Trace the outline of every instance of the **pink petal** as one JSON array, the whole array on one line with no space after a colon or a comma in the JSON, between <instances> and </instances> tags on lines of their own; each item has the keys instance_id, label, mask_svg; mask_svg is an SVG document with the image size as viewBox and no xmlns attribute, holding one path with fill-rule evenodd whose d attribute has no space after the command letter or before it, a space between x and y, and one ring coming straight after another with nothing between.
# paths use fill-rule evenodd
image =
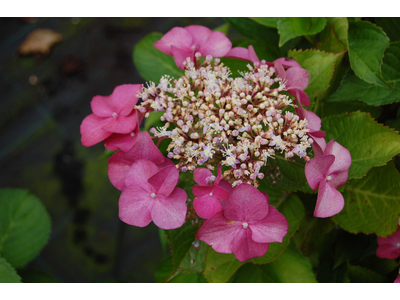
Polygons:
<instances>
[{"instance_id":1,"label":"pink petal","mask_svg":"<svg viewBox=\"0 0 400 300\"><path fill-rule=\"evenodd\" d=\"M213 195L217 198L221 200L227 200L229 197L229 193L223 188L219 186L214 186Z\"/></svg>"},{"instance_id":2,"label":"pink petal","mask_svg":"<svg viewBox=\"0 0 400 300\"><path fill-rule=\"evenodd\" d=\"M216 197L207 195L206 196L200 197L196 197L193 202L193 206L198 216L204 219L208 219L212 217L213 215L222 210L222 206L221 203Z\"/></svg>"},{"instance_id":3,"label":"pink petal","mask_svg":"<svg viewBox=\"0 0 400 300\"><path fill-rule=\"evenodd\" d=\"M217 31L216 32L212 32L205 44L200 44L200 48L199 51L202 55L203 56L210 55L214 57L222 57L228 53L231 49L232 48L232 44L230 40L228 39L224 33Z\"/></svg>"},{"instance_id":4,"label":"pink petal","mask_svg":"<svg viewBox=\"0 0 400 300\"><path fill-rule=\"evenodd\" d=\"M286 78L286 73L282 65L278 62L274 62L275 74L281 78L281 79L285 80Z\"/></svg>"},{"instance_id":5,"label":"pink petal","mask_svg":"<svg viewBox=\"0 0 400 300\"><path fill-rule=\"evenodd\" d=\"M128 173L133 163L130 161L125 160L124 157L125 153L122 151L120 151L115 153L109 158L108 163L108 175L111 183L118 189L122 191L125 187L125 180Z\"/></svg>"},{"instance_id":6,"label":"pink petal","mask_svg":"<svg viewBox=\"0 0 400 300\"><path fill-rule=\"evenodd\" d=\"M174 46L171 46L172 54L175 62L178 67L179 68L183 70L184 69L184 65L183 62L186 61L186 60L189 56L190 58L193 63L194 59L194 52L190 49L184 49L178 48Z\"/></svg>"},{"instance_id":7,"label":"pink petal","mask_svg":"<svg viewBox=\"0 0 400 300\"><path fill-rule=\"evenodd\" d=\"M350 151L332 139L327 145L324 151L324 155L329 154L331 154L335 156L335 161L334 163L329 170L329 173L332 173L349 169L351 165L351 158Z\"/></svg>"},{"instance_id":8,"label":"pink petal","mask_svg":"<svg viewBox=\"0 0 400 300\"><path fill-rule=\"evenodd\" d=\"M163 195L164 197L168 197L172 192L175 188L179 181L179 172L176 168L175 166L170 166L164 168L150 178L149 178L148 182L154 187L156 191L155 193L158 195Z\"/></svg>"},{"instance_id":9,"label":"pink petal","mask_svg":"<svg viewBox=\"0 0 400 300\"><path fill-rule=\"evenodd\" d=\"M222 168L220 165L217 169L217 176L214 182L214 185L218 185L222 178L223 178L222 175Z\"/></svg>"},{"instance_id":10,"label":"pink petal","mask_svg":"<svg viewBox=\"0 0 400 300\"><path fill-rule=\"evenodd\" d=\"M302 120L306 119L308 121L307 124L307 128L309 128L312 132L317 131L319 131L321 127L321 119L314 113L305 109L301 106L300 105L297 109L296 107L296 112L300 118Z\"/></svg>"},{"instance_id":11,"label":"pink petal","mask_svg":"<svg viewBox=\"0 0 400 300\"><path fill-rule=\"evenodd\" d=\"M113 104L116 109L116 112L121 116L127 116L131 113L139 98L136 95L141 92L142 88L142 84L125 84L116 87L113 92L111 96Z\"/></svg>"},{"instance_id":12,"label":"pink petal","mask_svg":"<svg viewBox=\"0 0 400 300\"><path fill-rule=\"evenodd\" d=\"M121 149L122 151L127 152L131 149L136 140L137 137L135 131L138 131L139 127L136 127L135 130L131 133L125 134L117 134L115 133L111 135L111 136L104 140L104 144L105 148L109 150L114 151ZM132 133L135 134L132 137Z\"/></svg>"},{"instance_id":13,"label":"pink petal","mask_svg":"<svg viewBox=\"0 0 400 300\"><path fill-rule=\"evenodd\" d=\"M169 197L157 196L154 200L154 205L152 209L151 214L153 221L157 226L163 229L168 230L178 228L182 226L185 221L187 211L187 207L185 203L187 199L187 195L185 191L179 188L175 188Z\"/></svg>"},{"instance_id":14,"label":"pink petal","mask_svg":"<svg viewBox=\"0 0 400 300\"><path fill-rule=\"evenodd\" d=\"M126 159L128 160L135 161L141 159L146 159L151 161L158 165L162 164L164 161L164 157L158 148L154 144L148 132L144 131L138 133L136 141L130 150L126 154Z\"/></svg>"},{"instance_id":15,"label":"pink petal","mask_svg":"<svg viewBox=\"0 0 400 300\"><path fill-rule=\"evenodd\" d=\"M299 67L299 68L301 67L294 59L290 58L283 57L275 60L274 59L274 64L275 62L279 62L284 68Z\"/></svg>"},{"instance_id":16,"label":"pink petal","mask_svg":"<svg viewBox=\"0 0 400 300\"><path fill-rule=\"evenodd\" d=\"M207 179L212 176L212 174L210 170L206 168L196 168L193 173L193 177L195 182L200 185L203 186L208 186L210 185L208 180Z\"/></svg>"},{"instance_id":17,"label":"pink petal","mask_svg":"<svg viewBox=\"0 0 400 300\"><path fill-rule=\"evenodd\" d=\"M158 173L158 167L152 162L148 160L138 160L134 162L127 174L125 181L125 186L139 186L150 193L155 193L155 189L148 181L152 176Z\"/></svg>"},{"instance_id":18,"label":"pink petal","mask_svg":"<svg viewBox=\"0 0 400 300\"><path fill-rule=\"evenodd\" d=\"M132 132L138 124L137 125L137 120L136 111L133 111L131 115L125 116L119 116L115 118L112 117L107 119L110 121L106 124L102 126L102 129L113 133L127 134Z\"/></svg>"},{"instance_id":19,"label":"pink petal","mask_svg":"<svg viewBox=\"0 0 400 300\"><path fill-rule=\"evenodd\" d=\"M259 220L263 219L268 214L269 210L269 206L264 195L250 184L243 183L234 189L227 201L224 212L225 215L228 219L238 221L245 222Z\"/></svg>"},{"instance_id":20,"label":"pink petal","mask_svg":"<svg viewBox=\"0 0 400 300\"><path fill-rule=\"evenodd\" d=\"M214 186L215 185L205 186L194 185L192 188L192 190L193 194L197 197L200 197L208 195L213 192Z\"/></svg>"},{"instance_id":21,"label":"pink petal","mask_svg":"<svg viewBox=\"0 0 400 300\"><path fill-rule=\"evenodd\" d=\"M159 169L160 170L161 170L167 167L171 166L175 166L175 164L169 159L164 157L164 162L160 164L157 164L157 166Z\"/></svg>"},{"instance_id":22,"label":"pink petal","mask_svg":"<svg viewBox=\"0 0 400 300\"><path fill-rule=\"evenodd\" d=\"M267 252L269 245L268 243L258 243L254 241L251 237L251 230L248 228L245 229L243 227L242 230L238 231L234 239L233 244L233 252L238 260L243 262L249 259L262 256Z\"/></svg>"},{"instance_id":23,"label":"pink petal","mask_svg":"<svg viewBox=\"0 0 400 300\"><path fill-rule=\"evenodd\" d=\"M298 100L301 105L310 106L310 101L308 95L303 91L297 88L290 88L286 91L293 96Z\"/></svg>"},{"instance_id":24,"label":"pink petal","mask_svg":"<svg viewBox=\"0 0 400 300\"><path fill-rule=\"evenodd\" d=\"M293 68L289 68L286 72L286 78L288 81L286 87L291 88L297 88L303 91L307 86L309 81L309 74L305 69L297 67L291 67Z\"/></svg>"},{"instance_id":25,"label":"pink petal","mask_svg":"<svg viewBox=\"0 0 400 300\"><path fill-rule=\"evenodd\" d=\"M335 173L331 173L329 174L331 177L330 183L337 189L339 187L343 185L347 182L348 176L348 170L344 170L344 171L337 172Z\"/></svg>"},{"instance_id":26,"label":"pink petal","mask_svg":"<svg viewBox=\"0 0 400 300\"><path fill-rule=\"evenodd\" d=\"M339 213L343 209L344 205L344 199L342 194L334 188L332 184L328 181L322 180L320 184L316 206L314 212L314 216L322 218L330 217Z\"/></svg>"},{"instance_id":27,"label":"pink petal","mask_svg":"<svg viewBox=\"0 0 400 300\"><path fill-rule=\"evenodd\" d=\"M248 54L250 61L254 63L255 62L260 62L260 61L257 55L253 46L251 45L249 45L248 48Z\"/></svg>"},{"instance_id":28,"label":"pink petal","mask_svg":"<svg viewBox=\"0 0 400 300\"><path fill-rule=\"evenodd\" d=\"M111 96L95 96L94 98L93 96L91 103L91 107L93 112L96 116L105 118L106 117L111 117L114 111L115 113L116 109L113 104Z\"/></svg>"},{"instance_id":29,"label":"pink petal","mask_svg":"<svg viewBox=\"0 0 400 300\"><path fill-rule=\"evenodd\" d=\"M212 30L204 26L198 25L191 25L184 28L186 30L191 34L192 38L191 46L194 45L201 45L205 44L210 37L213 32Z\"/></svg>"},{"instance_id":30,"label":"pink petal","mask_svg":"<svg viewBox=\"0 0 400 300\"><path fill-rule=\"evenodd\" d=\"M119 216L122 221L128 224L141 227L147 226L151 221L151 211L153 207L154 202L149 193L138 186L132 186L124 189L120 197L119 202Z\"/></svg>"},{"instance_id":31,"label":"pink petal","mask_svg":"<svg viewBox=\"0 0 400 300\"><path fill-rule=\"evenodd\" d=\"M242 224L239 222L232 221L226 218L225 217L223 211L220 211L204 222L197 234L198 239L213 247L212 248L216 251L220 253L232 253L233 240L237 234L242 229Z\"/></svg>"},{"instance_id":32,"label":"pink petal","mask_svg":"<svg viewBox=\"0 0 400 300\"><path fill-rule=\"evenodd\" d=\"M321 180L325 180L325 179L328 174L328 170L335 160L335 157L332 155L326 155L319 157L315 157L311 159L306 163L305 168L305 173L307 181L313 190L317 190Z\"/></svg>"},{"instance_id":33,"label":"pink petal","mask_svg":"<svg viewBox=\"0 0 400 300\"><path fill-rule=\"evenodd\" d=\"M80 132L82 136L81 141L84 146L89 147L94 145L102 141L108 137L113 133L102 129L103 126L109 122L110 122L110 118L102 118L97 116L93 114L89 114L82 122L80 128Z\"/></svg>"},{"instance_id":34,"label":"pink petal","mask_svg":"<svg viewBox=\"0 0 400 300\"><path fill-rule=\"evenodd\" d=\"M232 194L231 193L233 190L232 184L230 182L223 180L222 179L219 183L219 187L220 186L225 189L228 193L228 194Z\"/></svg>"},{"instance_id":35,"label":"pink petal","mask_svg":"<svg viewBox=\"0 0 400 300\"><path fill-rule=\"evenodd\" d=\"M250 60L248 52L248 49L247 49L243 47L234 47L224 56L228 58L233 58L247 61L251 61Z\"/></svg>"},{"instance_id":36,"label":"pink petal","mask_svg":"<svg viewBox=\"0 0 400 300\"><path fill-rule=\"evenodd\" d=\"M168 32L158 41L154 43L154 46L159 50L169 55L173 55L172 53L171 46L174 46L178 48L184 48L188 49L191 47L193 39L191 34L185 29L181 27L174 27Z\"/></svg>"},{"instance_id":37,"label":"pink petal","mask_svg":"<svg viewBox=\"0 0 400 300\"><path fill-rule=\"evenodd\" d=\"M326 148L326 143L325 138L321 138L315 137L314 136L310 134L310 135L313 140L314 141L312 145L314 153L314 157L322 156L325 148Z\"/></svg>"},{"instance_id":38,"label":"pink petal","mask_svg":"<svg viewBox=\"0 0 400 300\"><path fill-rule=\"evenodd\" d=\"M400 256L400 248L397 248L395 245L391 244L383 244L379 246L376 252L376 255L381 258L391 259L395 259ZM379 242L379 238L378 236L378 240Z\"/></svg>"},{"instance_id":39,"label":"pink petal","mask_svg":"<svg viewBox=\"0 0 400 300\"><path fill-rule=\"evenodd\" d=\"M399 274L396 278L394 282L395 283L400 283L400 271Z\"/></svg>"},{"instance_id":40,"label":"pink petal","mask_svg":"<svg viewBox=\"0 0 400 300\"><path fill-rule=\"evenodd\" d=\"M270 206L268 215L264 219L256 221L249 222L249 226L252 232L252 239L256 242L261 243L265 243L278 242L282 243L283 238L287 233L289 228L288 223L284 215L282 215L274 206Z\"/></svg>"}]
</instances>

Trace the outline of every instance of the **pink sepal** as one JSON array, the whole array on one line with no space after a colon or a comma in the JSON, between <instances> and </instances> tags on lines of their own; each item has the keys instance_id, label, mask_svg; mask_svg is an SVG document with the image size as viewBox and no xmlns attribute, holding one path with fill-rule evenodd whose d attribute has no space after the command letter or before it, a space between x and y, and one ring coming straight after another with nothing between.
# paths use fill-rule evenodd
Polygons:
<instances>
[{"instance_id":1,"label":"pink sepal","mask_svg":"<svg viewBox=\"0 0 400 300\"><path fill-rule=\"evenodd\" d=\"M330 217L339 213L343 209L344 205L344 199L342 194L338 191L335 188L330 182L322 179L319 188L318 196L316 206L314 212L314 217L325 218Z\"/></svg>"}]
</instances>

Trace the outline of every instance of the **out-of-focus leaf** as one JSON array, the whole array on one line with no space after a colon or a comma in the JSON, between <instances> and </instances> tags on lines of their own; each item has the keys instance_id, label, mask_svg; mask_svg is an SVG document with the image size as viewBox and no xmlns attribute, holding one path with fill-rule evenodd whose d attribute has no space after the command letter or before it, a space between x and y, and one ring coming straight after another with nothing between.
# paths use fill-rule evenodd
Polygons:
<instances>
[{"instance_id":1,"label":"out-of-focus leaf","mask_svg":"<svg viewBox=\"0 0 400 300\"><path fill-rule=\"evenodd\" d=\"M277 23L279 19L279 17L250 17L250 19L260 24L268 27L277 28Z\"/></svg>"},{"instance_id":2,"label":"out-of-focus leaf","mask_svg":"<svg viewBox=\"0 0 400 300\"><path fill-rule=\"evenodd\" d=\"M9 188L0 190L0 256L6 259L13 267L18 268L25 266L30 261L37 256L46 244L49 238L51 229L51 223L50 218L45 208L38 198L27 191L23 189L13 189Z\"/></svg>"},{"instance_id":3,"label":"out-of-focus leaf","mask_svg":"<svg viewBox=\"0 0 400 300\"><path fill-rule=\"evenodd\" d=\"M375 20L376 24L383 29L391 41L400 41L400 18L398 17L376 17Z\"/></svg>"},{"instance_id":4,"label":"out-of-focus leaf","mask_svg":"<svg viewBox=\"0 0 400 300\"><path fill-rule=\"evenodd\" d=\"M136 45L133 52L133 59L135 66L138 70L141 76L146 80L155 82L157 85L162 75L169 75L175 78L183 76L184 72L177 67L174 60L172 56L167 55L154 47L154 43L159 40L160 40L163 35L160 33L154 32L147 35L139 42Z\"/></svg>"}]
</instances>

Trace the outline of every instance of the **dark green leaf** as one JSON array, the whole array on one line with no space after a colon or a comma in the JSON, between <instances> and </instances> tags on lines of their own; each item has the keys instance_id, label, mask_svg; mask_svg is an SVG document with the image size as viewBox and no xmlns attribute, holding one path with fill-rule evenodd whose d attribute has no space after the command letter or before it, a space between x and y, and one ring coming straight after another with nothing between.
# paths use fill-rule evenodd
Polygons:
<instances>
[{"instance_id":1,"label":"dark green leaf","mask_svg":"<svg viewBox=\"0 0 400 300\"><path fill-rule=\"evenodd\" d=\"M216 283L220 283L227 282L229 279L243 263L235 258L234 254L227 254L219 253L215 251L210 247L209 247L206 254L206 266L203 274L204 274L205 278L210 282Z\"/></svg>"},{"instance_id":2,"label":"dark green leaf","mask_svg":"<svg viewBox=\"0 0 400 300\"><path fill-rule=\"evenodd\" d=\"M189 251L183 259L180 264L178 268L180 270L183 272L200 272L204 271L205 267L205 254L208 247L209 246L205 243L201 241L196 241L194 242L193 242L191 247Z\"/></svg>"},{"instance_id":3,"label":"dark green leaf","mask_svg":"<svg viewBox=\"0 0 400 300\"><path fill-rule=\"evenodd\" d=\"M277 23L279 19L279 17L250 17L250 19L260 24L268 27L277 28Z\"/></svg>"},{"instance_id":4,"label":"dark green leaf","mask_svg":"<svg viewBox=\"0 0 400 300\"><path fill-rule=\"evenodd\" d=\"M5 259L0 257L0 283L21 283L21 279L20 277L15 270Z\"/></svg>"},{"instance_id":5,"label":"dark green leaf","mask_svg":"<svg viewBox=\"0 0 400 300\"><path fill-rule=\"evenodd\" d=\"M364 21L357 22L350 22L348 37L349 45L349 55L351 67L357 76L361 79L371 84L375 84L381 86L387 86L387 84L382 77L381 72L382 59L384 54L385 49L389 46L389 40L385 33L377 26L371 23Z\"/></svg>"},{"instance_id":6,"label":"dark green leaf","mask_svg":"<svg viewBox=\"0 0 400 300\"><path fill-rule=\"evenodd\" d=\"M350 232L355 233L362 232L366 234L375 233L380 236L386 236L391 234L397 229L400 212L400 189L399 185L400 179L400 175L395 168L393 163L391 162L385 166L371 169L364 178L357 180L352 180L346 184L343 194L345 201L344 209L338 214L333 217L334 222L338 224L344 229Z\"/></svg>"},{"instance_id":7,"label":"dark green leaf","mask_svg":"<svg viewBox=\"0 0 400 300\"><path fill-rule=\"evenodd\" d=\"M300 159L296 159L295 161L290 161L279 155L275 155L275 159L270 159L267 166L266 165L267 174L273 174L273 176L266 176L264 180L265 180L267 184L271 186L288 192L292 191L296 191L300 190L306 192L313 193L315 192L309 186L306 179L304 170L305 166L305 161Z\"/></svg>"},{"instance_id":8,"label":"dark green leaf","mask_svg":"<svg viewBox=\"0 0 400 300\"><path fill-rule=\"evenodd\" d=\"M201 273L180 273L172 278L169 282L172 283L207 283L207 281Z\"/></svg>"},{"instance_id":9,"label":"dark green leaf","mask_svg":"<svg viewBox=\"0 0 400 300\"><path fill-rule=\"evenodd\" d=\"M176 270L185 256L189 250L195 238L195 234L197 230L196 226L192 225L189 221L181 227L176 229L170 230L165 231L168 239L171 245L172 256L173 258L174 270Z\"/></svg>"},{"instance_id":10,"label":"dark green leaf","mask_svg":"<svg viewBox=\"0 0 400 300\"><path fill-rule=\"evenodd\" d=\"M136 44L133 54L133 59L135 66L138 70L141 76L146 80L155 82L157 85L162 75L168 75L172 76L176 78L183 76L184 72L177 67L173 58L173 57L166 54L160 51L153 46L154 42L160 40L163 35L160 33L153 32L145 36L140 42Z\"/></svg>"},{"instance_id":11,"label":"dark green leaf","mask_svg":"<svg viewBox=\"0 0 400 300\"><path fill-rule=\"evenodd\" d=\"M162 283L167 282L174 272L174 269L172 260L172 256L166 256L157 267L155 274L155 282L158 283Z\"/></svg>"},{"instance_id":12,"label":"dark green leaf","mask_svg":"<svg viewBox=\"0 0 400 300\"><path fill-rule=\"evenodd\" d=\"M49 238L51 229L51 223L50 218L45 208L38 198L27 191L22 189L2 189L0 192L0 256L6 259L13 267L18 268L22 267L38 255L46 244Z\"/></svg>"},{"instance_id":13,"label":"dark green leaf","mask_svg":"<svg viewBox=\"0 0 400 300\"><path fill-rule=\"evenodd\" d=\"M375 119L378 119L382 112L382 108L378 106L372 106L360 101L346 101L342 102L324 102L322 112L320 116L322 118L324 118L335 115L339 115L347 112L351 112L360 111L370 113L371 117Z\"/></svg>"},{"instance_id":14,"label":"dark green leaf","mask_svg":"<svg viewBox=\"0 0 400 300\"><path fill-rule=\"evenodd\" d=\"M290 196L277 207L278 211L283 214L286 218L289 224L289 230L287 234L283 239L282 243L270 243L269 248L267 252L264 256L260 257L253 258L251 261L258 264L263 264L268 263L278 258L290 243L290 239L295 233L298 229L303 218L305 213L304 211L304 207L300 199L295 195L293 194Z\"/></svg>"},{"instance_id":15,"label":"dark green leaf","mask_svg":"<svg viewBox=\"0 0 400 300\"><path fill-rule=\"evenodd\" d=\"M354 266L349 264L347 270L347 274L349 278L351 283L382 283L386 280L384 276L369 269L359 266Z\"/></svg>"},{"instance_id":16,"label":"dark green leaf","mask_svg":"<svg viewBox=\"0 0 400 300\"><path fill-rule=\"evenodd\" d=\"M379 86L374 84L370 84L362 80L358 77L352 72L348 71L343 78L341 82L341 85L337 91L330 96L327 100L329 102L340 102L354 100L359 100L364 102L370 105L378 106L395 102L400 101L400 91L391 89L386 86ZM341 105L345 106L344 104Z\"/></svg>"},{"instance_id":17,"label":"dark green leaf","mask_svg":"<svg viewBox=\"0 0 400 300\"><path fill-rule=\"evenodd\" d=\"M400 18L398 17L376 17L375 20L376 24L383 29L391 41L400 41Z\"/></svg>"},{"instance_id":18,"label":"dark green leaf","mask_svg":"<svg viewBox=\"0 0 400 300\"><path fill-rule=\"evenodd\" d=\"M385 164L394 156L400 152L400 137L398 133L382 125L375 122L368 114L359 112L353 113L334 116L322 119L322 129L327 133L326 140L328 143L332 138L351 152L352 162L349 172L349 178L360 178L364 176L370 168L377 166L381 166Z\"/></svg>"},{"instance_id":19,"label":"dark green leaf","mask_svg":"<svg viewBox=\"0 0 400 300\"><path fill-rule=\"evenodd\" d=\"M307 257L305 257L303 253L298 250L292 242L277 260L265 265L260 266L266 274L276 282L281 283L315 283L317 282L315 274L312 270L312 266Z\"/></svg>"},{"instance_id":20,"label":"dark green leaf","mask_svg":"<svg viewBox=\"0 0 400 300\"><path fill-rule=\"evenodd\" d=\"M257 265L250 263L246 263L236 271L234 282L237 283L271 283L275 282L274 279L269 276L264 270L264 266L262 265Z\"/></svg>"},{"instance_id":21,"label":"dark green leaf","mask_svg":"<svg viewBox=\"0 0 400 300\"><path fill-rule=\"evenodd\" d=\"M322 31L326 24L326 19L322 17L285 17L280 19L277 23L278 29L280 36L279 45L280 47L290 40L298 36L305 35L312 35Z\"/></svg>"}]
</instances>

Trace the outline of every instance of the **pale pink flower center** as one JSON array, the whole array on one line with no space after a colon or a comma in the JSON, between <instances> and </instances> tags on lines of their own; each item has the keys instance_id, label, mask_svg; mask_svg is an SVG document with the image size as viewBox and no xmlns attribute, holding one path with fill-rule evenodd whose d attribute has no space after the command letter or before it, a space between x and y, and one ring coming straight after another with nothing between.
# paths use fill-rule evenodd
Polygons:
<instances>
[{"instance_id":1,"label":"pale pink flower center","mask_svg":"<svg viewBox=\"0 0 400 300\"><path fill-rule=\"evenodd\" d=\"M326 176L326 180L328 181L332 180L332 177L330 176Z\"/></svg>"},{"instance_id":2,"label":"pale pink flower center","mask_svg":"<svg viewBox=\"0 0 400 300\"><path fill-rule=\"evenodd\" d=\"M248 227L248 223L247 222L243 222L242 225L243 228L247 228Z\"/></svg>"},{"instance_id":3,"label":"pale pink flower center","mask_svg":"<svg viewBox=\"0 0 400 300\"><path fill-rule=\"evenodd\" d=\"M114 119L118 117L118 115L115 111L114 113L113 111L112 116Z\"/></svg>"},{"instance_id":4,"label":"pale pink flower center","mask_svg":"<svg viewBox=\"0 0 400 300\"><path fill-rule=\"evenodd\" d=\"M154 194L153 192L151 195L152 198L155 198L156 196L155 192Z\"/></svg>"}]
</instances>

